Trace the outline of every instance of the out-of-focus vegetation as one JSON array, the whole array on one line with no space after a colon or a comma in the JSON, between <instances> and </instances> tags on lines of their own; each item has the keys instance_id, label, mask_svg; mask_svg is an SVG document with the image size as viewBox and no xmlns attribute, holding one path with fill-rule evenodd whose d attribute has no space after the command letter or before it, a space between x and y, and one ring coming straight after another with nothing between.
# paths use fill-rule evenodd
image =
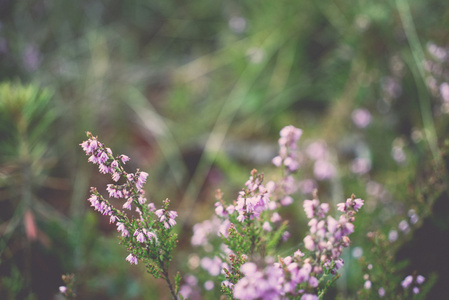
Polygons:
<instances>
[{"instance_id":1,"label":"out-of-focus vegetation","mask_svg":"<svg viewBox=\"0 0 449 300\"><path fill-rule=\"evenodd\" d=\"M416 271L435 282L427 296L437 300L445 291L449 229L449 200L447 171L449 167L449 2L432 0L358 1L141 1L81 1L1 0L0 5L0 250L0 299L57 299L62 274L75 273L76 292L80 299L166 299L165 290L139 267L128 265L124 259L125 250L117 245L115 227L89 210L86 199L89 187L106 184L88 164L78 145L84 138L87 130L99 135L118 153L125 153L131 157L131 168L139 167L150 174L147 190L154 202L169 197L179 213L180 248L174 265L189 269L191 226L213 215L214 189L220 187L228 199L234 198L253 167L275 177L270 160L275 154L278 131L289 123L305 130L300 145L303 161L299 174L304 183L296 198L296 208L284 212L294 220L290 223L291 247L302 240L305 221L300 205L316 186L321 199L339 202L352 193L366 200L366 206L357 220L352 249L346 253L346 269L329 297L353 298L363 289L365 266L356 262L360 256L373 265L373 295L377 296L375 281L387 281L389 272L406 275ZM384 248L392 262L404 268L376 271L384 258L370 250L373 244Z\"/></svg>"}]
</instances>

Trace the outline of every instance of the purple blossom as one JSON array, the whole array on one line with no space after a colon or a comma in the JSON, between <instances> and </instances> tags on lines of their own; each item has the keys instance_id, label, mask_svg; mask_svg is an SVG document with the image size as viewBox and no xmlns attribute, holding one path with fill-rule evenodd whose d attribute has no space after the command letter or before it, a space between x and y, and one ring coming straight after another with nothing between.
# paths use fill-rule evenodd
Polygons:
<instances>
[{"instance_id":1,"label":"purple blossom","mask_svg":"<svg viewBox=\"0 0 449 300\"><path fill-rule=\"evenodd\" d=\"M277 156L272 159L272 163L277 167L280 167L282 164L282 158L279 156Z\"/></svg>"},{"instance_id":2,"label":"purple blossom","mask_svg":"<svg viewBox=\"0 0 449 300\"><path fill-rule=\"evenodd\" d=\"M149 211L155 211L156 209L154 203L149 203L147 206Z\"/></svg>"},{"instance_id":3,"label":"purple blossom","mask_svg":"<svg viewBox=\"0 0 449 300\"><path fill-rule=\"evenodd\" d=\"M352 117L352 119L355 125L360 128L364 128L368 126L370 124L371 120L371 116L370 112L366 109L357 109L353 111L351 115Z\"/></svg>"},{"instance_id":4,"label":"purple blossom","mask_svg":"<svg viewBox=\"0 0 449 300\"><path fill-rule=\"evenodd\" d=\"M319 299L317 295L309 294L305 294L299 299L302 300L317 300Z\"/></svg>"},{"instance_id":5,"label":"purple blossom","mask_svg":"<svg viewBox=\"0 0 449 300\"><path fill-rule=\"evenodd\" d=\"M221 259L216 256L212 259L208 257L205 257L201 259L201 266L203 269L208 271L211 276L217 276L220 274L222 267L223 263Z\"/></svg>"},{"instance_id":6,"label":"purple blossom","mask_svg":"<svg viewBox=\"0 0 449 300\"><path fill-rule=\"evenodd\" d=\"M148 173L144 172L140 172L139 174L138 172L138 176L136 184L137 189L141 190L146 181L147 177L148 177Z\"/></svg>"},{"instance_id":7,"label":"purple blossom","mask_svg":"<svg viewBox=\"0 0 449 300\"><path fill-rule=\"evenodd\" d=\"M314 168L314 173L315 177L319 180L326 180L334 177L336 173L336 170L334 166L329 161L322 159L315 161Z\"/></svg>"},{"instance_id":8,"label":"purple blossom","mask_svg":"<svg viewBox=\"0 0 449 300\"><path fill-rule=\"evenodd\" d=\"M413 280L413 276L411 275L409 275L401 282L401 286L405 289L406 288L411 284Z\"/></svg>"},{"instance_id":9,"label":"purple blossom","mask_svg":"<svg viewBox=\"0 0 449 300\"><path fill-rule=\"evenodd\" d=\"M245 276L237 282L234 286L233 294L235 298L244 300L261 299L267 300L276 299L282 299L279 282L283 279L283 274L282 269L272 266L267 267L264 271L259 271L254 263L249 262L242 265L240 270Z\"/></svg>"},{"instance_id":10,"label":"purple blossom","mask_svg":"<svg viewBox=\"0 0 449 300\"><path fill-rule=\"evenodd\" d=\"M116 216L112 214L110 216L110 223L114 223L117 219L117 216Z\"/></svg>"},{"instance_id":11,"label":"purple blossom","mask_svg":"<svg viewBox=\"0 0 449 300\"><path fill-rule=\"evenodd\" d=\"M123 164L124 164L130 160L130 158L128 156L124 155L120 155L120 158Z\"/></svg>"},{"instance_id":12,"label":"purple blossom","mask_svg":"<svg viewBox=\"0 0 449 300\"><path fill-rule=\"evenodd\" d=\"M153 239L156 239L156 234L144 228L143 231L143 233L147 236L150 241Z\"/></svg>"},{"instance_id":13,"label":"purple blossom","mask_svg":"<svg viewBox=\"0 0 449 300\"><path fill-rule=\"evenodd\" d=\"M120 179L120 174L116 172L115 171L112 175L112 179L116 182Z\"/></svg>"},{"instance_id":14,"label":"purple blossom","mask_svg":"<svg viewBox=\"0 0 449 300\"><path fill-rule=\"evenodd\" d=\"M127 261L131 264L136 264L137 266L138 261L137 257L131 254L130 254L126 257L126 261Z\"/></svg>"},{"instance_id":15,"label":"purple blossom","mask_svg":"<svg viewBox=\"0 0 449 300\"><path fill-rule=\"evenodd\" d=\"M158 217L160 222L163 223L164 227L167 229L168 229L176 224L176 221L174 220L177 216L178 215L176 211L167 211L163 209L160 209L155 211L156 216Z\"/></svg>"},{"instance_id":16,"label":"purple blossom","mask_svg":"<svg viewBox=\"0 0 449 300\"><path fill-rule=\"evenodd\" d=\"M105 174L109 173L110 170L108 166L101 163L99 165L99 172L103 174Z\"/></svg>"},{"instance_id":17,"label":"purple blossom","mask_svg":"<svg viewBox=\"0 0 449 300\"><path fill-rule=\"evenodd\" d=\"M267 221L265 221L262 227L263 230L269 232L273 231L272 230L272 228L269 222Z\"/></svg>"},{"instance_id":18,"label":"purple blossom","mask_svg":"<svg viewBox=\"0 0 449 300\"><path fill-rule=\"evenodd\" d=\"M136 230L133 235L133 236L137 236L136 238L138 242L142 243L146 242L145 236L142 231L138 230Z\"/></svg>"},{"instance_id":19,"label":"purple blossom","mask_svg":"<svg viewBox=\"0 0 449 300\"><path fill-rule=\"evenodd\" d=\"M139 204L144 205L146 203L147 199L145 197L141 196L139 196L138 199Z\"/></svg>"},{"instance_id":20,"label":"purple blossom","mask_svg":"<svg viewBox=\"0 0 449 300\"><path fill-rule=\"evenodd\" d=\"M421 275L418 275L416 278L416 280L417 284L421 284L425 281L425 277Z\"/></svg>"},{"instance_id":21,"label":"purple blossom","mask_svg":"<svg viewBox=\"0 0 449 300\"><path fill-rule=\"evenodd\" d=\"M122 237L128 237L129 235L129 233L125 226L126 225L122 222L118 222L116 223L117 229L117 231L122 233Z\"/></svg>"},{"instance_id":22,"label":"purple blossom","mask_svg":"<svg viewBox=\"0 0 449 300\"><path fill-rule=\"evenodd\" d=\"M280 148L279 155L273 158L272 162L275 166L279 167L283 164L288 172L293 172L297 170L299 166L299 163L297 155L295 151L297 147L296 144L300 138L302 134L302 130L291 125L283 128L280 132L280 137L278 142Z\"/></svg>"}]
</instances>

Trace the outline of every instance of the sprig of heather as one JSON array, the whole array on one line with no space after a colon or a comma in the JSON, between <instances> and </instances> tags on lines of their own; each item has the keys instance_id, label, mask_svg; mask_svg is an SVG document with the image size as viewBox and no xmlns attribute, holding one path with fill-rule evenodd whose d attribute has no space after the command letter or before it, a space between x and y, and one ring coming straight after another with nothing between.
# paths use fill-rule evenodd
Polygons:
<instances>
[{"instance_id":1,"label":"sprig of heather","mask_svg":"<svg viewBox=\"0 0 449 300\"><path fill-rule=\"evenodd\" d=\"M147 200L143 187L148 177L148 173L138 170L134 173L125 172L124 165L131 159L125 155L113 156L111 149L106 147L95 137L91 133L87 132L88 139L79 145L89 157L88 161L98 166L101 174L111 174L111 178L115 183L106 185L109 198L123 199L122 209L115 208L95 187L91 187L91 194L88 200L93 208L104 216L109 216L110 222L115 224L119 233L120 243L126 246L129 253L125 260L132 264L136 264L140 261L144 263L148 272L156 278L163 278L167 283L173 299L178 299L179 281L179 273L175 278L175 286L169 278L168 269L177 241L177 235L171 231L176 223L177 212L169 209L169 199L164 200L161 208L157 210L155 204ZM137 216L129 214L133 209L137 212Z\"/></svg>"},{"instance_id":2,"label":"sprig of heather","mask_svg":"<svg viewBox=\"0 0 449 300\"><path fill-rule=\"evenodd\" d=\"M360 263L364 272L363 279L363 285L358 292L359 296L365 299L378 299L382 298L389 299L394 296L394 299L424 299L427 293L435 282L435 277L431 276L427 278L419 274L417 270L404 277L404 269L406 265L404 261L400 262L396 261L395 256L397 249L390 237L380 232L368 232L366 236L372 243L370 254L370 258L364 257L360 258Z\"/></svg>"},{"instance_id":3,"label":"sprig of heather","mask_svg":"<svg viewBox=\"0 0 449 300\"><path fill-rule=\"evenodd\" d=\"M217 192L217 201L215 205L216 216L211 220L195 225L192 240L193 246L211 247L213 234L220 236L222 244L216 249L220 254L214 258L215 264L200 265L211 274L221 279L221 291L231 299L318 299L339 276L336 272L344 263L340 256L344 247L348 247L350 241L348 237L354 230L355 215L363 205L364 201L353 196L337 206L342 215L336 219L329 215L329 205L318 200L315 193L313 199L304 201L303 206L309 221L309 232L304 241L305 249L299 249L291 256L284 257L276 256L276 249L279 243L288 237L287 222L283 222L279 212L280 207L293 203L292 195L297 189L297 184L292 175L299 166L296 144L302 134L301 130L292 126L288 126L281 130L279 142L280 154L273 159L273 163L281 169L282 177L276 181L269 181L265 186L263 174L253 170L249 179L232 204L226 204L220 191ZM216 271L217 265L220 272L211 272L212 266ZM188 286L185 290L192 290L193 286Z\"/></svg>"},{"instance_id":4,"label":"sprig of heather","mask_svg":"<svg viewBox=\"0 0 449 300\"><path fill-rule=\"evenodd\" d=\"M329 215L329 205L325 203L320 203L315 194L314 200L305 200L303 206L306 214L309 219L309 233L304 239L305 250L298 249L293 256L278 257L278 262L271 264L267 264L260 270L254 262L248 262L242 265L240 271L244 274L233 287L233 296L238 299L283 299L287 298L302 299L319 299L326 291L330 284L338 278L337 270L343 266L344 262L340 256L344 247L348 247L350 242L348 235L354 232L353 224L356 212L363 206L363 200L357 199L353 196L344 203L338 204L338 208L342 213L338 221Z\"/></svg>"}]
</instances>

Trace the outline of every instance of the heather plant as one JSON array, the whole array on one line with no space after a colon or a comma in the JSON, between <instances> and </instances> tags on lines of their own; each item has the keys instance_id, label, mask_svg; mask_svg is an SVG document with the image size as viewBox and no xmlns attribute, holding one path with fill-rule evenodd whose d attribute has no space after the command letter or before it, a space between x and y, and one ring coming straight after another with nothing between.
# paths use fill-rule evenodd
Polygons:
<instances>
[{"instance_id":1,"label":"heather plant","mask_svg":"<svg viewBox=\"0 0 449 300\"><path fill-rule=\"evenodd\" d=\"M176 243L177 235L171 231L176 223L177 212L169 209L169 199L165 199L161 208L157 209L154 203L147 201L143 187L149 174L138 169L135 173L129 173L125 171L124 166L130 159L125 155L113 156L111 149L106 147L89 132L86 133L89 139L80 145L89 157L89 161L97 165L100 173L111 174L112 180L118 184L108 184L106 189L110 198L125 199L121 209L117 209L92 186L91 195L88 200L94 209L104 215L109 216L110 222L115 224L120 235L120 243L126 245L129 253L125 260L132 264L136 264L140 261L145 264L147 271L156 278L161 278L165 280L174 299L177 299L177 292L179 285L179 274L175 278L174 285L169 276L168 269ZM125 212L135 210L137 214L130 216ZM118 182L123 179L123 183Z\"/></svg>"},{"instance_id":2,"label":"heather plant","mask_svg":"<svg viewBox=\"0 0 449 300\"><path fill-rule=\"evenodd\" d=\"M297 189L297 183L292 175L299 167L296 145L302 134L301 130L289 125L280 131L279 154L273 160L273 164L282 170L280 180L264 182L264 175L254 169L244 187L232 203L226 202L218 189L213 219L194 226L192 245L209 248L209 254L201 259L201 267L211 276L204 284L205 291L214 289L216 281L222 293L232 299L321 299L331 284L339 277L338 271L343 265L342 250L350 244L349 235L353 233L356 214L364 204L363 200L353 195L344 202L337 205L339 215L334 219L329 204L320 202L315 192L312 200L304 200L303 206L308 222L308 232L303 241L289 256L280 255L278 246L290 236L287 230L287 221L282 220L280 208L294 204L292 195ZM125 259L131 264L144 263L149 274L165 280L173 298L195 298L201 294L197 278L192 274L186 275L184 283L180 288L181 278L179 273L171 280L169 273L169 267L177 241L173 228L176 223L177 212L169 209L169 199L163 200L161 209L147 199L143 188L149 174L138 169L133 173L126 172L125 165L130 159L125 155L114 156L111 149L107 147L87 131L88 140L80 144L92 163L98 165L99 173L110 174L114 183L106 186L110 198L122 199L122 209L118 209L95 188L91 187L91 195L88 200L94 209L109 218L110 222L115 224L119 233L120 243L126 246L129 254Z\"/></svg>"}]
</instances>

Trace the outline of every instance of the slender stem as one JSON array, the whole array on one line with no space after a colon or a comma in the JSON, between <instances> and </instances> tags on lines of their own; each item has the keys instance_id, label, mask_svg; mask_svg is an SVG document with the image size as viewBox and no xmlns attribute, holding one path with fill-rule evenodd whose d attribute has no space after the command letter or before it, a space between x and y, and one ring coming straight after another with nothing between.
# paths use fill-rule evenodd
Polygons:
<instances>
[{"instance_id":1,"label":"slender stem","mask_svg":"<svg viewBox=\"0 0 449 300\"><path fill-rule=\"evenodd\" d=\"M178 298L176 294L172 284L169 278L169 276L167 268L164 262L160 260L159 261L160 265L162 268L162 276L163 278L166 282L169 288L171 294L174 300L178 300Z\"/></svg>"}]
</instances>

